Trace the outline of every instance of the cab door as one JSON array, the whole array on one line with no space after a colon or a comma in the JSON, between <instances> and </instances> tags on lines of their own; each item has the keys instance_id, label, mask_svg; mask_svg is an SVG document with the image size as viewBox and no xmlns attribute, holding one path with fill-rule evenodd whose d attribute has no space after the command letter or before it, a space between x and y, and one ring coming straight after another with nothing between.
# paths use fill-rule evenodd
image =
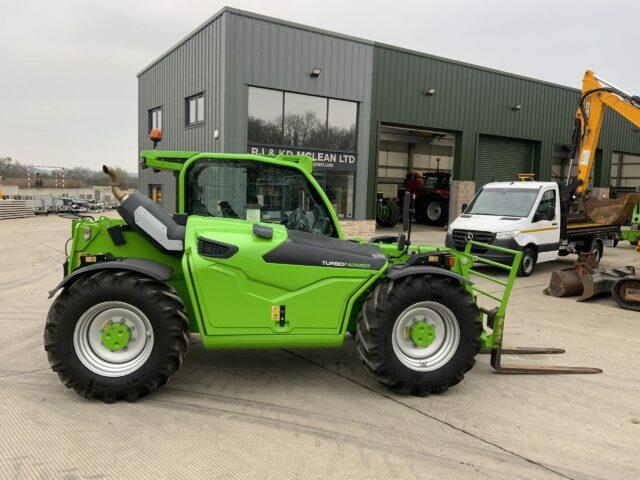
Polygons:
<instances>
[{"instance_id":1,"label":"cab door","mask_svg":"<svg viewBox=\"0 0 640 480\"><path fill-rule=\"evenodd\" d=\"M560 237L560 208L556 188L552 187L542 191L539 201L532 219L533 223L531 232L535 237L538 250L538 262L555 260L558 256ZM553 218L548 217L548 212L553 212Z\"/></svg>"},{"instance_id":2,"label":"cab door","mask_svg":"<svg viewBox=\"0 0 640 480\"><path fill-rule=\"evenodd\" d=\"M198 161L187 170L185 211L188 215L183 266L192 287L190 292L201 318L206 335L227 335L256 336L276 333L291 335L335 335L339 333L348 300L368 279L384 266L386 259L377 257L369 248L334 238L339 232L329 210L328 200L322 197L316 183L300 169L280 161L250 157L220 158L213 157Z\"/></svg>"}]
</instances>

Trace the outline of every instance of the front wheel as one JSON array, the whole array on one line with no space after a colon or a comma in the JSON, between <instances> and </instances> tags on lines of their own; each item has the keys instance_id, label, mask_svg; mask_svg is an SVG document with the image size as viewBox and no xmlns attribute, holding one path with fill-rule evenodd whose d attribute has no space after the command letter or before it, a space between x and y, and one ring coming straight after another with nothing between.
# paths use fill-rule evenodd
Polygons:
<instances>
[{"instance_id":1,"label":"front wheel","mask_svg":"<svg viewBox=\"0 0 640 480\"><path fill-rule=\"evenodd\" d=\"M533 272L535 267L537 258L534 250L530 248L525 248L522 253L521 261L517 272L517 276L526 277L530 276Z\"/></svg>"},{"instance_id":2,"label":"front wheel","mask_svg":"<svg viewBox=\"0 0 640 480\"><path fill-rule=\"evenodd\" d=\"M477 307L468 291L457 280L435 275L405 277L394 282L386 281L379 284L363 305L357 326L356 340L359 355L368 371L380 382L396 392L424 396L443 392L463 379L464 375L475 364L475 357L481 346L482 325L479 319Z\"/></svg>"},{"instance_id":3,"label":"front wheel","mask_svg":"<svg viewBox=\"0 0 640 480\"><path fill-rule=\"evenodd\" d=\"M136 273L124 271L117 272L105 270L82 277L58 296L50 308L44 332L44 341L50 365L64 384L86 398L96 398L108 403L121 399L132 401L153 391L164 384L180 366L187 351L189 326L183 303L173 288L166 284Z\"/></svg>"}]
</instances>

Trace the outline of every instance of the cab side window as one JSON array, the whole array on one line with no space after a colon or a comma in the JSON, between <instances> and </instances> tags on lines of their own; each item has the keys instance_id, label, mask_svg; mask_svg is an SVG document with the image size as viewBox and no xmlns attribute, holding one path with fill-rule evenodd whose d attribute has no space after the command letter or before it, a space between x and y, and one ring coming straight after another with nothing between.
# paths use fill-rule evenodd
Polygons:
<instances>
[{"instance_id":1,"label":"cab side window","mask_svg":"<svg viewBox=\"0 0 640 480\"><path fill-rule=\"evenodd\" d=\"M213 159L196 163L188 172L187 187L186 210L188 214L239 219L254 222L279 223L288 229L330 236L337 236L330 215L318 194L302 173L293 168L253 161L222 159Z\"/></svg>"},{"instance_id":2,"label":"cab side window","mask_svg":"<svg viewBox=\"0 0 640 480\"><path fill-rule=\"evenodd\" d=\"M551 189L544 192L541 199L536 211L536 215L542 218L544 218L548 209L551 208L555 213L556 205L556 194L555 190Z\"/></svg>"}]
</instances>

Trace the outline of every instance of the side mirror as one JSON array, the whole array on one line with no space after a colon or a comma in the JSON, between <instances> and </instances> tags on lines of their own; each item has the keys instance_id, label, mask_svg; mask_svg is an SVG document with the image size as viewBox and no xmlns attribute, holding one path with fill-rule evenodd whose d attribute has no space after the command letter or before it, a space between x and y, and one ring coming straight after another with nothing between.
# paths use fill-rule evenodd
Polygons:
<instances>
[{"instance_id":1,"label":"side mirror","mask_svg":"<svg viewBox=\"0 0 640 480\"><path fill-rule=\"evenodd\" d=\"M553 220L555 217L555 209L552 207L548 207L545 212L545 219L549 221Z\"/></svg>"},{"instance_id":2,"label":"side mirror","mask_svg":"<svg viewBox=\"0 0 640 480\"><path fill-rule=\"evenodd\" d=\"M411 223L411 217L412 213L411 204L411 194L409 191L405 191L403 202L403 230L408 231L410 227Z\"/></svg>"},{"instance_id":3,"label":"side mirror","mask_svg":"<svg viewBox=\"0 0 640 480\"><path fill-rule=\"evenodd\" d=\"M461 209L461 213L465 213L466 209L467 209L468 205L467 203L463 203Z\"/></svg>"}]
</instances>

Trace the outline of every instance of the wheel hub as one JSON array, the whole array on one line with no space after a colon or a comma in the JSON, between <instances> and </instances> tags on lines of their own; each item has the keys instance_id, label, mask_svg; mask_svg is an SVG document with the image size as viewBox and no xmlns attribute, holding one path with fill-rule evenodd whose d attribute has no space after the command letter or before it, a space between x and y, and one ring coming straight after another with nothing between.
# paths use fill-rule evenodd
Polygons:
<instances>
[{"instance_id":1,"label":"wheel hub","mask_svg":"<svg viewBox=\"0 0 640 480\"><path fill-rule=\"evenodd\" d=\"M427 347L432 344L436 337L436 331L434 326L424 321L418 321L411 326L409 330L409 336L415 345L419 347Z\"/></svg>"},{"instance_id":2,"label":"wheel hub","mask_svg":"<svg viewBox=\"0 0 640 480\"><path fill-rule=\"evenodd\" d=\"M109 323L103 329L101 337L102 343L106 348L112 351L116 351L126 349L132 337L131 330L129 326L128 326L123 322Z\"/></svg>"},{"instance_id":3,"label":"wheel hub","mask_svg":"<svg viewBox=\"0 0 640 480\"><path fill-rule=\"evenodd\" d=\"M412 305L399 315L393 326L392 337L392 348L399 361L412 370L425 372L436 370L446 364L454 356L460 341L460 330L456 317L450 309L441 303L430 301L424 301Z\"/></svg>"},{"instance_id":4,"label":"wheel hub","mask_svg":"<svg viewBox=\"0 0 640 480\"><path fill-rule=\"evenodd\" d=\"M438 202L433 202L431 203L430 203L427 209L427 214L430 220L434 221L438 219L440 217L441 213L441 208Z\"/></svg>"},{"instance_id":5,"label":"wheel hub","mask_svg":"<svg viewBox=\"0 0 640 480\"><path fill-rule=\"evenodd\" d=\"M79 319L76 325L73 338L75 351L79 359L89 370L100 375L108 377L119 377L130 374L142 366L150 356L154 345L154 335L151 323L145 314L138 308L128 303L117 301L109 301L92 306Z\"/></svg>"}]
</instances>

